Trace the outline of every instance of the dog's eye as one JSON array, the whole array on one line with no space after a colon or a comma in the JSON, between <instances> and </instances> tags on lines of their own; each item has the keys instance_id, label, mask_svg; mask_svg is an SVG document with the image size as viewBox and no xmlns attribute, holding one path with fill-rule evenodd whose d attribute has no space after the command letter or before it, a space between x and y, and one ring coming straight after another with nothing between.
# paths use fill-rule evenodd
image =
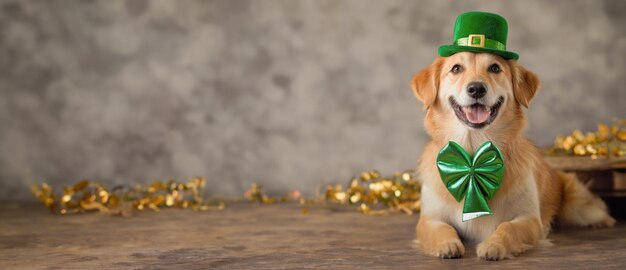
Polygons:
<instances>
[{"instance_id":1,"label":"dog's eye","mask_svg":"<svg viewBox=\"0 0 626 270\"><path fill-rule=\"evenodd\" d=\"M457 64L452 67L451 72L455 74L459 73L464 69L458 64Z\"/></svg>"},{"instance_id":2,"label":"dog's eye","mask_svg":"<svg viewBox=\"0 0 626 270\"><path fill-rule=\"evenodd\" d=\"M501 70L500 66L497 64L491 64L493 65L489 66L488 71L492 73L499 73Z\"/></svg>"}]
</instances>

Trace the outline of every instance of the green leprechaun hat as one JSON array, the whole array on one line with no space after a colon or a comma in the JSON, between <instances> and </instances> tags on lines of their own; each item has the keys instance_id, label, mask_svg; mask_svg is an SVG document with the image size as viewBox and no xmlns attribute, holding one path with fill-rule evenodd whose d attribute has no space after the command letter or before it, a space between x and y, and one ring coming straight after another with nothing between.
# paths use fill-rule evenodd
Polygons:
<instances>
[{"instance_id":1,"label":"green leprechaun hat","mask_svg":"<svg viewBox=\"0 0 626 270\"><path fill-rule=\"evenodd\" d=\"M446 45L440 46L438 52L440 56L445 57L452 55L458 52L480 52L496 54L506 59L513 59L517 60L520 56L516 53L512 52L506 50L506 45L508 29L507 21L501 16L496 14L484 12L467 12L459 15L456 20L454 31L454 40L452 45Z\"/></svg>"}]
</instances>

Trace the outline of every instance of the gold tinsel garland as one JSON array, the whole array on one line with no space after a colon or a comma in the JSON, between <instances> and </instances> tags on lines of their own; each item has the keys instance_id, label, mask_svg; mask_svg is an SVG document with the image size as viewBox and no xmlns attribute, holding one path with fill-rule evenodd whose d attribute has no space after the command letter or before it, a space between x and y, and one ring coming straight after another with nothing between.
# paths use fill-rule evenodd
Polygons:
<instances>
[{"instance_id":1,"label":"gold tinsel garland","mask_svg":"<svg viewBox=\"0 0 626 270\"><path fill-rule=\"evenodd\" d=\"M365 214L376 215L383 215L387 214L391 211L399 211L407 214L411 214L420 210L420 193L421 185L413 176L411 171L406 171L402 173L395 173L388 177L383 177L378 171L374 170L361 173L359 177L351 179L345 189L340 185L329 185L326 190L325 197L328 201L344 204L358 205L358 210Z\"/></svg>"},{"instance_id":2,"label":"gold tinsel garland","mask_svg":"<svg viewBox=\"0 0 626 270\"><path fill-rule=\"evenodd\" d=\"M553 146L547 150L547 155L584 156L589 156L593 159L600 157L621 157L626 155L626 119L613 120L613 125L609 126L603 123L597 124L597 131L584 133L577 129L567 136L557 136Z\"/></svg>"},{"instance_id":3,"label":"gold tinsel garland","mask_svg":"<svg viewBox=\"0 0 626 270\"><path fill-rule=\"evenodd\" d=\"M198 177L189 180L185 183L172 180L166 182L156 181L148 186L137 185L133 188L118 186L110 190L96 181L83 180L64 189L62 195L58 196L48 184L34 185L32 189L33 194L48 208L54 213L66 214L79 213L96 209L102 213L125 216L132 215L135 210L151 209L157 211L163 207L189 208L202 211L224 208L224 202L213 202L204 200L202 193L206 182L204 178Z\"/></svg>"},{"instance_id":4,"label":"gold tinsel garland","mask_svg":"<svg viewBox=\"0 0 626 270\"><path fill-rule=\"evenodd\" d=\"M266 204L271 204L279 202L293 201L297 201L303 206L302 211L305 215L308 211L307 204L313 204L324 201L341 204L356 205L358 210L364 214L373 215L385 215L392 211L401 212L408 214L419 212L420 206L420 184L413 176L411 171L406 171L402 173L395 173L388 177L384 177L376 170L363 172L357 177L352 178L345 187L339 184L327 186L325 193L323 198L304 199L299 191L290 191L282 197L273 197L266 195L261 186L255 183L244 194L245 198L251 201Z\"/></svg>"},{"instance_id":5,"label":"gold tinsel garland","mask_svg":"<svg viewBox=\"0 0 626 270\"><path fill-rule=\"evenodd\" d=\"M150 209L157 211L162 207L188 208L201 211L210 210L219 210L225 207L224 202L206 201L202 194L206 182L204 178L196 177L184 183L171 180L167 182L156 181L148 186L137 185L133 188L119 186L110 190L95 181L84 180L65 188L61 196L56 195L51 187L45 183L31 187L34 195L53 212L63 214L79 213L94 210L113 215L129 216L136 210ZM254 183L243 195L247 200L264 204L292 201L296 201L303 206L302 213L308 213L307 204L325 201L348 205L355 205L360 212L370 215L385 215L391 212L399 212L410 214L420 211L420 184L410 170L384 177L376 170L364 172L350 180L345 187L339 184L327 187L323 198L305 199L299 191L290 191L282 196L276 197L268 196L258 184ZM598 130L584 134L579 129L566 136L558 136L553 146L548 149L545 154L555 156L588 156L593 159L600 157L622 157L626 155L626 119L615 120L611 127L603 123L598 123Z\"/></svg>"},{"instance_id":6,"label":"gold tinsel garland","mask_svg":"<svg viewBox=\"0 0 626 270\"><path fill-rule=\"evenodd\" d=\"M219 210L225 207L224 202L207 202L201 194L206 182L204 178L194 178L185 183L172 180L168 182L155 181L149 186L138 185L133 188L119 186L110 190L95 181L83 180L64 189L62 195L57 195L49 184L33 185L32 190L33 194L48 208L54 213L67 214L81 213L96 210L100 212L113 215L130 216L137 210L150 209L156 211L163 207L187 208L203 211L208 210ZM358 205L358 210L366 214L377 215L387 214L391 211L399 211L409 214L419 211L420 185L412 176L410 172L396 173L388 177L382 177L378 171L368 171L360 174L358 178L351 179L345 189L340 185L329 185L326 190L324 198L305 199L299 191L289 191L285 195L277 197L267 196L261 186L255 183L243 194L248 201L269 204L292 201L296 201L303 206L302 213L306 214L308 210L307 204L314 204L324 200L335 203L343 204Z\"/></svg>"}]
</instances>

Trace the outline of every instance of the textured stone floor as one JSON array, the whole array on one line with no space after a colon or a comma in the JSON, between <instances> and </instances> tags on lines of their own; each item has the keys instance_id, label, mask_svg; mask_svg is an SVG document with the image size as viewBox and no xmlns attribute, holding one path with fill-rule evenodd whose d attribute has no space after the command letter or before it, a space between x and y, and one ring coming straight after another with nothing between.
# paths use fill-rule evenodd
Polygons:
<instances>
[{"instance_id":1,"label":"textured stone floor","mask_svg":"<svg viewBox=\"0 0 626 270\"><path fill-rule=\"evenodd\" d=\"M505 268L526 269L542 268L547 269L591 269L626 269L626 226L622 223L611 229L562 230L551 234L555 246L531 251L514 259L497 262L487 262L476 259L474 249L470 249L463 259L443 260L422 255L413 247L414 229L418 217L397 214L383 217L367 216L354 212L352 208L328 205L314 206L304 215L297 204L258 205L240 202L227 204L226 210L214 212L196 212L184 210L164 210L160 212L142 212L130 218L113 217L93 213L70 216L54 216L41 206L9 203L0 205L0 269L431 269L436 268L473 269Z\"/></svg>"}]
</instances>

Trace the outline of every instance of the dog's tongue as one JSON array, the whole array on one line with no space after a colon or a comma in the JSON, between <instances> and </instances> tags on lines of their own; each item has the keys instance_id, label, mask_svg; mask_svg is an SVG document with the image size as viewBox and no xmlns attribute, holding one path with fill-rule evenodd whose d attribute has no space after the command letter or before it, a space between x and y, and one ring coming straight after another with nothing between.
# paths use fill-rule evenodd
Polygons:
<instances>
[{"instance_id":1,"label":"dog's tongue","mask_svg":"<svg viewBox=\"0 0 626 270\"><path fill-rule=\"evenodd\" d=\"M471 106L463 107L463 110L468 120L469 121L474 124L479 124L485 122L488 118L490 114L488 109L484 106L480 105L473 105Z\"/></svg>"}]
</instances>

